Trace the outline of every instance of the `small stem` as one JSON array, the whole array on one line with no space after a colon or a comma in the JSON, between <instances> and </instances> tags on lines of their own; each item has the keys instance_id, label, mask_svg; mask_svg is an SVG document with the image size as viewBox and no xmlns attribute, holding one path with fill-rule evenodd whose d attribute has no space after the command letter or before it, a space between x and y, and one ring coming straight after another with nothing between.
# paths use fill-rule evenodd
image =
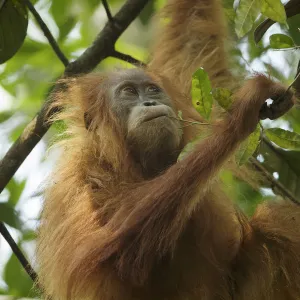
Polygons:
<instances>
[{"instance_id":1,"label":"small stem","mask_svg":"<svg viewBox=\"0 0 300 300\"><path fill-rule=\"evenodd\" d=\"M117 58L126 62L128 62L134 65L141 66L147 66L144 63L136 59L129 55L119 52L115 50L109 55L112 57Z\"/></svg>"},{"instance_id":2,"label":"small stem","mask_svg":"<svg viewBox=\"0 0 300 300\"><path fill-rule=\"evenodd\" d=\"M57 56L64 65L66 68L69 63L68 59L66 57L62 51L60 49L56 41L45 23L39 14L35 9L31 2L28 0L22 0L31 12L35 18L37 22L44 34L52 48L56 54Z\"/></svg>"},{"instance_id":3,"label":"small stem","mask_svg":"<svg viewBox=\"0 0 300 300\"><path fill-rule=\"evenodd\" d=\"M32 268L30 264L18 246L13 239L3 222L0 222L0 232L11 248L13 252L16 256L22 265L25 270L34 282L37 280L37 275L33 268Z\"/></svg>"},{"instance_id":4,"label":"small stem","mask_svg":"<svg viewBox=\"0 0 300 300\"><path fill-rule=\"evenodd\" d=\"M204 123L203 121L203 123L196 121L191 121L180 118L172 117L168 117L170 118L178 120L183 122L190 123L190 125L212 125L209 123Z\"/></svg>"},{"instance_id":5,"label":"small stem","mask_svg":"<svg viewBox=\"0 0 300 300\"><path fill-rule=\"evenodd\" d=\"M252 157L251 159L250 157L250 161L255 168L261 173L262 173L265 178L273 185L271 186L275 186L279 192L280 192L283 197L286 197L291 201L297 205L300 206L300 204L294 196L278 181L262 166L260 162L256 161L258 160Z\"/></svg>"},{"instance_id":6,"label":"small stem","mask_svg":"<svg viewBox=\"0 0 300 300\"><path fill-rule=\"evenodd\" d=\"M262 133L264 132L264 128L261 122L258 123L261 129Z\"/></svg>"},{"instance_id":7,"label":"small stem","mask_svg":"<svg viewBox=\"0 0 300 300\"><path fill-rule=\"evenodd\" d=\"M300 46L297 46L288 48L275 49L271 49L271 50L276 51L283 51L296 50L300 49Z\"/></svg>"},{"instance_id":8,"label":"small stem","mask_svg":"<svg viewBox=\"0 0 300 300\"><path fill-rule=\"evenodd\" d=\"M298 69L298 72L294 80L289 86L290 87L288 87L286 92L289 91L289 90L294 84L298 79L300 76L300 72Z\"/></svg>"},{"instance_id":9,"label":"small stem","mask_svg":"<svg viewBox=\"0 0 300 300\"><path fill-rule=\"evenodd\" d=\"M105 9L108 19L110 22L114 22L114 20L111 13L109 6L107 2L107 0L102 0L103 5Z\"/></svg>"}]
</instances>

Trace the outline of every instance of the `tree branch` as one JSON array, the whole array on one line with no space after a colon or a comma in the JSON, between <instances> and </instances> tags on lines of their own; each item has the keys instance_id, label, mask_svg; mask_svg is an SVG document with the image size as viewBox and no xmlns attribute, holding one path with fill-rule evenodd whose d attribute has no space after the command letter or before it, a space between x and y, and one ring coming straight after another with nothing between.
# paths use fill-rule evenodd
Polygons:
<instances>
[{"instance_id":1,"label":"tree branch","mask_svg":"<svg viewBox=\"0 0 300 300\"><path fill-rule=\"evenodd\" d=\"M116 15L115 15L113 24L108 22L89 48L79 57L73 62L68 65L63 76L66 77L90 72L93 69L105 58L114 53L114 46L115 42L147 4L148 0L127 0L127 1ZM23 162L51 126L48 122L47 124L46 113L51 102L51 98L50 96L37 115L26 127L21 135L8 151L4 157L0 162L0 194Z\"/></svg>"},{"instance_id":2,"label":"tree branch","mask_svg":"<svg viewBox=\"0 0 300 300\"><path fill-rule=\"evenodd\" d=\"M57 56L64 65L66 67L69 63L68 59L66 58L64 54L60 49L57 43L47 26L42 19L39 14L35 9L31 2L28 0L22 0L31 12L35 18L40 27L48 41Z\"/></svg>"},{"instance_id":3,"label":"tree branch","mask_svg":"<svg viewBox=\"0 0 300 300\"><path fill-rule=\"evenodd\" d=\"M277 180L276 180L268 170L264 168L262 164L259 165L261 165L261 169L264 169L264 173L256 167L267 179L272 185L272 187L276 187L280 194L285 197L289 198L291 201L300 205L300 199L296 198L294 194L287 189ZM280 160L286 162L289 168L293 168L292 167L289 162L288 163L279 148L273 145L271 141L269 140L263 135L262 138L263 147L267 147L268 148L274 153L271 154L277 156Z\"/></svg>"},{"instance_id":4,"label":"tree branch","mask_svg":"<svg viewBox=\"0 0 300 300\"><path fill-rule=\"evenodd\" d=\"M285 198L287 198L291 201L299 206L300 204L294 196L278 181L265 169L257 159L253 158L251 158L250 161L251 163L257 171L259 171L271 184L272 188L274 188L275 187L280 194Z\"/></svg>"},{"instance_id":5,"label":"tree branch","mask_svg":"<svg viewBox=\"0 0 300 300\"><path fill-rule=\"evenodd\" d=\"M117 58L130 63L137 66L143 66L143 67L147 65L142 62L136 59L129 55L119 52L115 50L116 51L112 51L114 52L109 55L115 58Z\"/></svg>"},{"instance_id":6,"label":"tree branch","mask_svg":"<svg viewBox=\"0 0 300 300\"><path fill-rule=\"evenodd\" d=\"M37 275L20 249L13 239L3 222L0 222L0 232L11 248L13 252L16 256L24 268L25 270L34 282L36 281L37 277Z\"/></svg>"},{"instance_id":7,"label":"tree branch","mask_svg":"<svg viewBox=\"0 0 300 300\"><path fill-rule=\"evenodd\" d=\"M114 22L114 20L110 11L109 4L108 6L107 0L102 0L103 5L105 9L108 19L110 22Z\"/></svg>"},{"instance_id":8,"label":"tree branch","mask_svg":"<svg viewBox=\"0 0 300 300\"><path fill-rule=\"evenodd\" d=\"M98 65L99 62L108 57L115 51L114 46L117 40L120 36L127 28L131 23L139 14L145 6L149 0L127 0L127 1L120 10L114 17L114 23L108 22L103 29L96 38L92 45L88 48L85 51L80 57L73 62L70 63L65 72L65 76L71 76L75 75L89 72Z\"/></svg>"},{"instance_id":9,"label":"tree branch","mask_svg":"<svg viewBox=\"0 0 300 300\"><path fill-rule=\"evenodd\" d=\"M300 96L300 60L299 60L297 68L297 72L294 80L291 84L290 86L294 88L296 93L296 97L299 98Z\"/></svg>"}]
</instances>

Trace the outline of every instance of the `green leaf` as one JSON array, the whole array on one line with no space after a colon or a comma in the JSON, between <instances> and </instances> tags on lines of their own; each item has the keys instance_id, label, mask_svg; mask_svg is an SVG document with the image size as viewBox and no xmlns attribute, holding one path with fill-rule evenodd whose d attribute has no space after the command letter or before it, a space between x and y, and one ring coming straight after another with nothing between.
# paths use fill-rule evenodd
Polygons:
<instances>
[{"instance_id":1,"label":"green leaf","mask_svg":"<svg viewBox=\"0 0 300 300\"><path fill-rule=\"evenodd\" d=\"M238 37L242 37L251 30L259 12L259 8L260 4L259 0L241 0L237 9L236 13L235 26L235 30L238 36Z\"/></svg>"},{"instance_id":2,"label":"green leaf","mask_svg":"<svg viewBox=\"0 0 300 300\"><path fill-rule=\"evenodd\" d=\"M8 293L9 292L5 289L2 289L1 287L0 291L0 295L7 295ZM4 1L5 0L3 0L3 1Z\"/></svg>"},{"instance_id":3,"label":"green leaf","mask_svg":"<svg viewBox=\"0 0 300 300\"><path fill-rule=\"evenodd\" d=\"M14 209L10 204L11 203L3 202L5 203L0 203L0 221L2 221L9 225L10 226L20 230L21 227L21 222L19 219L17 214Z\"/></svg>"},{"instance_id":4,"label":"green leaf","mask_svg":"<svg viewBox=\"0 0 300 300\"><path fill-rule=\"evenodd\" d=\"M22 241L31 241L36 239L37 237L37 232L33 230L27 230L23 232Z\"/></svg>"},{"instance_id":5,"label":"green leaf","mask_svg":"<svg viewBox=\"0 0 300 300\"><path fill-rule=\"evenodd\" d=\"M236 13L234 9L233 8L231 9L224 9L224 11L226 18L227 19L231 22L234 22L236 15Z\"/></svg>"},{"instance_id":6,"label":"green leaf","mask_svg":"<svg viewBox=\"0 0 300 300\"><path fill-rule=\"evenodd\" d=\"M193 105L198 112L206 119L208 120L210 116L212 108L213 98L212 99L211 84L208 75L204 70L203 68L199 68L193 75L192 80L192 101Z\"/></svg>"},{"instance_id":7,"label":"green leaf","mask_svg":"<svg viewBox=\"0 0 300 300\"><path fill-rule=\"evenodd\" d=\"M277 22L284 24L286 23L286 13L283 5L280 0L260 0L261 2L261 13L267 17Z\"/></svg>"},{"instance_id":8,"label":"green leaf","mask_svg":"<svg viewBox=\"0 0 300 300\"><path fill-rule=\"evenodd\" d=\"M222 1L224 12L225 14L227 19L231 22L235 22L234 21L236 14L235 10L234 9L234 0L224 0Z\"/></svg>"},{"instance_id":9,"label":"green leaf","mask_svg":"<svg viewBox=\"0 0 300 300\"><path fill-rule=\"evenodd\" d=\"M8 111L3 111L1 112L0 113L0 123L7 121L12 115L12 112Z\"/></svg>"},{"instance_id":10,"label":"green leaf","mask_svg":"<svg viewBox=\"0 0 300 300\"><path fill-rule=\"evenodd\" d=\"M232 93L229 89L223 88L216 88L212 90L212 92L213 98L217 101L220 106L226 110L228 110L232 103Z\"/></svg>"},{"instance_id":11,"label":"green leaf","mask_svg":"<svg viewBox=\"0 0 300 300\"><path fill-rule=\"evenodd\" d=\"M5 267L4 274L4 279L9 289L8 294L12 296L19 297L37 297L38 295L33 287L33 283L31 279L24 269L15 255L16 254L12 254Z\"/></svg>"},{"instance_id":12,"label":"green leaf","mask_svg":"<svg viewBox=\"0 0 300 300\"><path fill-rule=\"evenodd\" d=\"M300 37L299 30L300 18L300 14L298 14L288 18L287 21L289 30L288 31L289 34L292 38L296 45L300 45Z\"/></svg>"},{"instance_id":13,"label":"green leaf","mask_svg":"<svg viewBox=\"0 0 300 300\"><path fill-rule=\"evenodd\" d=\"M77 22L77 20L73 17L71 16L66 18L64 23L59 26L59 36L58 40L61 41L65 39L73 28L74 28Z\"/></svg>"},{"instance_id":14,"label":"green leaf","mask_svg":"<svg viewBox=\"0 0 300 300\"><path fill-rule=\"evenodd\" d=\"M3 5L0 9L0 63L3 63L12 57L16 53L23 43L26 36L27 29L28 23L28 16L27 11L22 1L18 0L12 0L8 1L5 1Z\"/></svg>"},{"instance_id":15,"label":"green leaf","mask_svg":"<svg viewBox=\"0 0 300 300\"><path fill-rule=\"evenodd\" d=\"M249 58L250 61L248 62L252 62L254 59L259 58L271 47L268 45L265 47L261 41L257 43L254 43L253 41L253 37L250 33L247 37L248 48Z\"/></svg>"},{"instance_id":16,"label":"green leaf","mask_svg":"<svg viewBox=\"0 0 300 300\"><path fill-rule=\"evenodd\" d=\"M12 142L15 142L20 136L24 129L25 125L23 123L21 124L16 127L10 132L10 136L9 137Z\"/></svg>"},{"instance_id":17,"label":"green leaf","mask_svg":"<svg viewBox=\"0 0 300 300\"><path fill-rule=\"evenodd\" d=\"M88 0L87 3L89 8L91 12L94 12L99 5L99 0ZM109 1L109 3L111 3L114 1ZM79 2L81 2L80 0Z\"/></svg>"},{"instance_id":18,"label":"green leaf","mask_svg":"<svg viewBox=\"0 0 300 300\"><path fill-rule=\"evenodd\" d=\"M260 142L260 129L259 125L258 125L253 133L241 144L239 149L236 155L236 160L239 166L240 166L246 163L251 156L253 155L257 148Z\"/></svg>"},{"instance_id":19,"label":"green leaf","mask_svg":"<svg viewBox=\"0 0 300 300\"><path fill-rule=\"evenodd\" d=\"M68 6L68 1L66 0L52 0L51 3L50 11L54 20L58 26L61 26L67 16L68 18L71 10L67 10ZM62 14L62 12L63 11L66 13Z\"/></svg>"},{"instance_id":20,"label":"green leaf","mask_svg":"<svg viewBox=\"0 0 300 300\"><path fill-rule=\"evenodd\" d=\"M272 128L265 130L265 133L268 138L274 143L280 147L291 150L300 150L300 135L294 132L293 132L279 128Z\"/></svg>"},{"instance_id":21,"label":"green leaf","mask_svg":"<svg viewBox=\"0 0 300 300\"><path fill-rule=\"evenodd\" d=\"M140 19L143 25L147 25L151 19L151 18L154 13L155 9L155 5L154 1L151 1L147 3L147 4L144 8L139 15L139 19Z\"/></svg>"},{"instance_id":22,"label":"green leaf","mask_svg":"<svg viewBox=\"0 0 300 300\"><path fill-rule=\"evenodd\" d=\"M24 180L19 183L14 179L11 179L7 186L7 188L9 191L10 195L9 200L8 200L11 205L15 206L18 202L21 195L25 186L26 180Z\"/></svg>"},{"instance_id":23,"label":"green leaf","mask_svg":"<svg viewBox=\"0 0 300 300\"><path fill-rule=\"evenodd\" d=\"M29 38L28 37L22 46L21 50L20 48L20 53L21 51L23 55L31 56L33 52L36 55L37 52L40 51L47 49L49 46L48 44L35 41Z\"/></svg>"},{"instance_id":24,"label":"green leaf","mask_svg":"<svg viewBox=\"0 0 300 300\"><path fill-rule=\"evenodd\" d=\"M270 39L270 44L271 48L275 49L279 49L290 48L294 47L295 45L291 37L288 36L283 34L274 34L270 36L269 41Z\"/></svg>"},{"instance_id":25,"label":"green leaf","mask_svg":"<svg viewBox=\"0 0 300 300\"><path fill-rule=\"evenodd\" d=\"M59 36L58 40L61 41L65 39L65 38L74 27L78 21L75 17L72 9L69 8L70 4L70 1L66 0L52 0L51 2L51 6L50 11L59 29ZM85 3L88 4L88 2ZM80 9L82 9L81 6Z\"/></svg>"}]
</instances>

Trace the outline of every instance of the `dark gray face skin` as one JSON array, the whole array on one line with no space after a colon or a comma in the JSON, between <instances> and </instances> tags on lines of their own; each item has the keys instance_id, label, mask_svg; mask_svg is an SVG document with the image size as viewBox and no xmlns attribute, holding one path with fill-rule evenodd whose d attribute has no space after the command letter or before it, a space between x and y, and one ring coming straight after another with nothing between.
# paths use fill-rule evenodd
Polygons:
<instances>
[{"instance_id":1,"label":"dark gray face skin","mask_svg":"<svg viewBox=\"0 0 300 300\"><path fill-rule=\"evenodd\" d=\"M181 148L182 131L170 98L164 91L164 90L155 83L152 78L139 69L132 69L112 74L110 82L111 86L110 91L111 109L121 123L129 147L134 158L142 167L145 177L153 177L164 170L176 161Z\"/></svg>"}]
</instances>

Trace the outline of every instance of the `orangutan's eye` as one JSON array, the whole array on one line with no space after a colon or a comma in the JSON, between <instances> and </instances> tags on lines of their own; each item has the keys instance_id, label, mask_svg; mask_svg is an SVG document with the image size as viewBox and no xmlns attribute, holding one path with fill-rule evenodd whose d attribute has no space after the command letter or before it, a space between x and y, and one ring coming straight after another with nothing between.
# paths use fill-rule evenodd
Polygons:
<instances>
[{"instance_id":1,"label":"orangutan's eye","mask_svg":"<svg viewBox=\"0 0 300 300\"><path fill-rule=\"evenodd\" d=\"M136 94L137 93L135 89L131 86L126 86L121 90L127 93L134 94Z\"/></svg>"},{"instance_id":2,"label":"orangutan's eye","mask_svg":"<svg viewBox=\"0 0 300 300\"><path fill-rule=\"evenodd\" d=\"M150 85L147 90L149 91L147 92L154 93L159 93L161 91L160 88L155 85Z\"/></svg>"}]
</instances>

